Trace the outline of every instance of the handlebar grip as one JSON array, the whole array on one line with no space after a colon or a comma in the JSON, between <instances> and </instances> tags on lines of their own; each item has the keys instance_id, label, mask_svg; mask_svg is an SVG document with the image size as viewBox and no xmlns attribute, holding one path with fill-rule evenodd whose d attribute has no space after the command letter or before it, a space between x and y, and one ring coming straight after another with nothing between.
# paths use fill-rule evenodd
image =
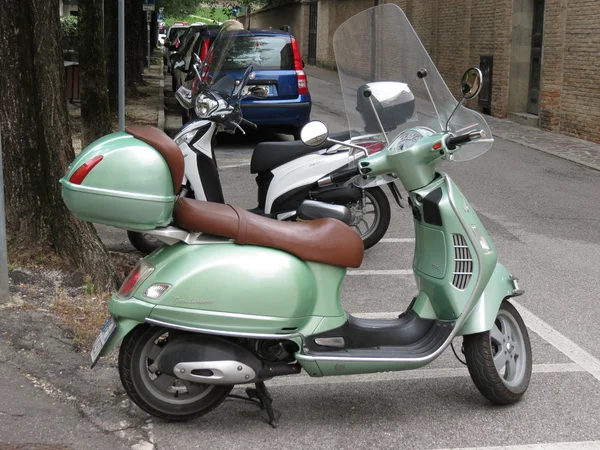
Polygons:
<instances>
[{"instance_id":1,"label":"handlebar grip","mask_svg":"<svg viewBox=\"0 0 600 450\"><path fill-rule=\"evenodd\" d=\"M459 145L481 138L485 135L483 131L475 131L468 133L450 138L446 141L446 145L449 150L454 150Z\"/></svg>"},{"instance_id":2,"label":"handlebar grip","mask_svg":"<svg viewBox=\"0 0 600 450\"><path fill-rule=\"evenodd\" d=\"M255 129L257 128L257 126L256 124L252 122L242 118L241 122L252 127Z\"/></svg>"},{"instance_id":3,"label":"handlebar grip","mask_svg":"<svg viewBox=\"0 0 600 450\"><path fill-rule=\"evenodd\" d=\"M330 175L330 178L333 184L338 182L347 180L355 176L360 174L358 167L353 169L346 170L335 174Z\"/></svg>"}]
</instances>

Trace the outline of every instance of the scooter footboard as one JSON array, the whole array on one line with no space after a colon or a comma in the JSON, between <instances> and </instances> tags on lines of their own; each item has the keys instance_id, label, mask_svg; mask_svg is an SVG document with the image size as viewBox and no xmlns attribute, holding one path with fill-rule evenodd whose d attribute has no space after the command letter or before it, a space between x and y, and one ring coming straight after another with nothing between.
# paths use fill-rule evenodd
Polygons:
<instances>
[{"instance_id":1,"label":"scooter footboard","mask_svg":"<svg viewBox=\"0 0 600 450\"><path fill-rule=\"evenodd\" d=\"M493 273L483 293L469 315L457 335L465 335L488 331L492 328L501 304L503 300L521 294L517 289L514 283L513 278L507 269L502 264L497 263Z\"/></svg>"}]
</instances>

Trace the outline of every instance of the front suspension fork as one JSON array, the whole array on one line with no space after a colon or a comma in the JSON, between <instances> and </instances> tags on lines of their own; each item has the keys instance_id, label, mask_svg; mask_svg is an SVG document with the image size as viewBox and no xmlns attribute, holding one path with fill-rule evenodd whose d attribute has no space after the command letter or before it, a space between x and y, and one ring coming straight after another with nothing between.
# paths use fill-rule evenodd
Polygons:
<instances>
[{"instance_id":1,"label":"front suspension fork","mask_svg":"<svg viewBox=\"0 0 600 450\"><path fill-rule=\"evenodd\" d=\"M400 208L404 208L404 207L401 202L402 197L400 192L394 181L393 181L389 183L388 184L389 188L396 202Z\"/></svg>"}]
</instances>

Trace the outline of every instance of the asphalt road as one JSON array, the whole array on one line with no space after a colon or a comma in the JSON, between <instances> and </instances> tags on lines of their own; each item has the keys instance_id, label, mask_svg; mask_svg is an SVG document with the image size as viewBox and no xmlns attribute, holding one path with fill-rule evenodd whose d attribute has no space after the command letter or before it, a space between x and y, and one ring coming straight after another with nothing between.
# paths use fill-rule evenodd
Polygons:
<instances>
[{"instance_id":1,"label":"asphalt road","mask_svg":"<svg viewBox=\"0 0 600 450\"><path fill-rule=\"evenodd\" d=\"M270 429L257 407L230 399L207 416L183 425L153 421L153 432L156 448L300 449L305 448L415 448L424 449L543 445L529 448L600 448L600 335L598 331L600 290L598 280L600 273L600 172L498 138L492 150L472 162L446 164L442 169L452 177L475 208L499 249L500 261L514 273L527 293L517 300L531 336L534 359L533 374L529 390L520 403L509 407L492 407L476 390L463 366L448 351L427 368L413 372L332 378L312 378L302 375L269 382L275 408L282 414L279 429ZM391 226L383 242L367 252L362 268L348 276L343 286L343 304L349 312L390 317L405 309L416 290L412 275L393 275L389 270L411 270L413 246L412 217L408 210L394 207ZM217 152L226 201L244 207L255 207L256 187L247 167L256 137L226 137L220 139ZM313 116L327 122L332 131L345 129L338 87L321 79L309 78L314 103ZM124 233L100 231L110 246L128 247ZM286 139L290 137L273 135L272 139Z\"/></svg>"}]
</instances>

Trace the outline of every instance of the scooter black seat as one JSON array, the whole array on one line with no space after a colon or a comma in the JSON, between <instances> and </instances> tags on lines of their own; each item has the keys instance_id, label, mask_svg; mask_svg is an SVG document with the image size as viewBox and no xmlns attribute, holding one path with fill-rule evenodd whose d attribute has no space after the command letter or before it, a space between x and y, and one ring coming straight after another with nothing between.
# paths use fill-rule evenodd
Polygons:
<instances>
[{"instance_id":1,"label":"scooter black seat","mask_svg":"<svg viewBox=\"0 0 600 450\"><path fill-rule=\"evenodd\" d=\"M279 142L264 142L257 144L251 158L250 171L253 174L269 171L284 164L302 156L324 149L331 147L333 145L326 142L319 146L315 147L310 147L306 145L301 141L283 141ZM330 138L335 140L344 141L350 139L350 131L345 131L330 135Z\"/></svg>"},{"instance_id":2,"label":"scooter black seat","mask_svg":"<svg viewBox=\"0 0 600 450\"><path fill-rule=\"evenodd\" d=\"M173 215L174 223L186 230L231 238L238 244L256 245L283 250L296 256L300 259L344 267L359 267L363 259L364 245L358 233L339 220L328 218L299 222L285 222L257 215L232 205L209 202L180 197L176 202Z\"/></svg>"}]
</instances>

